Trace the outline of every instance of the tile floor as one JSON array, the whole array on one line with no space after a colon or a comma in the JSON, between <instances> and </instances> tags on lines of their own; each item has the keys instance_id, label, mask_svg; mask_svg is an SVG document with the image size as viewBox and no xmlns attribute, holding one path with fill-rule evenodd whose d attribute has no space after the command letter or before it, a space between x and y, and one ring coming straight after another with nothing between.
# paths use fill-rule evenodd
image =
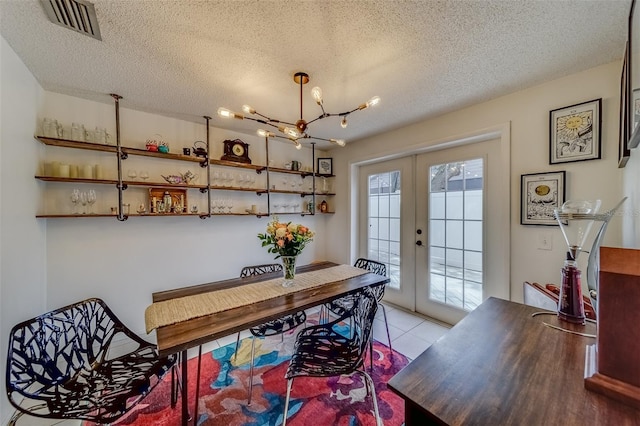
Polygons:
<instances>
[{"instance_id":1,"label":"tile floor","mask_svg":"<svg viewBox=\"0 0 640 426\"><path fill-rule=\"evenodd\" d=\"M411 359L415 358L448 331L449 325L440 323L422 315L407 311L388 303L384 303L388 322L392 348ZM60 421L41 419L25 415L20 418L16 426L28 425L33 426L81 426L81 421ZM388 345L382 309L378 309L374 325L374 339ZM209 351L236 341L235 333L204 345L203 352ZM242 331L240 337L244 338L250 335L248 331ZM189 352L189 356L197 356L197 348ZM318 307L306 311L310 314L317 312Z\"/></svg>"}]
</instances>

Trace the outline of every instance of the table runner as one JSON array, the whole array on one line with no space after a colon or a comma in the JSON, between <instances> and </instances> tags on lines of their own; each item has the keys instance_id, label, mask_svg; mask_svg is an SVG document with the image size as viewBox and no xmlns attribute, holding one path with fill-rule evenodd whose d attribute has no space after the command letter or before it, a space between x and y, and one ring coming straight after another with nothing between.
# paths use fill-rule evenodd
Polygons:
<instances>
[{"instance_id":1,"label":"table runner","mask_svg":"<svg viewBox=\"0 0 640 426\"><path fill-rule=\"evenodd\" d=\"M368 273L368 271L348 265L339 265L333 267L297 274L293 287L282 287L283 277L250 284L203 293L154 303L145 310L146 331L149 333L156 328L248 305L304 290L320 286L324 284L347 279Z\"/></svg>"}]
</instances>

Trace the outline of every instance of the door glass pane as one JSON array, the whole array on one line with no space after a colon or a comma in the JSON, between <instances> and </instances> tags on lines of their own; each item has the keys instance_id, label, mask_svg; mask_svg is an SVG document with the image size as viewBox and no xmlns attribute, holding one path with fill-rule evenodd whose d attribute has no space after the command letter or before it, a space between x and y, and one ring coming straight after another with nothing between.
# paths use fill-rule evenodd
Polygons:
<instances>
[{"instance_id":1,"label":"door glass pane","mask_svg":"<svg viewBox=\"0 0 640 426\"><path fill-rule=\"evenodd\" d=\"M483 264L483 195L484 160L480 158L461 162L448 163L432 166L430 170L429 199L429 227L430 279L428 296L430 300L468 311L475 309L482 302Z\"/></svg>"},{"instance_id":2,"label":"door glass pane","mask_svg":"<svg viewBox=\"0 0 640 426\"><path fill-rule=\"evenodd\" d=\"M400 189L401 177L400 171L392 171L373 175L369 175L368 197L369 201L368 220L369 226L367 251L371 260L375 260L385 264L391 281L388 286L400 289L400 219L401 197Z\"/></svg>"}]
</instances>

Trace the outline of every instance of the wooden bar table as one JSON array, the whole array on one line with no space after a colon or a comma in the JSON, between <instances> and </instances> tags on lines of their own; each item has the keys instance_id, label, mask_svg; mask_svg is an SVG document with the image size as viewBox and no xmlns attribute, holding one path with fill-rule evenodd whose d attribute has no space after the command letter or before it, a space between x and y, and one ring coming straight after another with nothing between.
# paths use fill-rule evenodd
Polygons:
<instances>
[{"instance_id":1,"label":"wooden bar table","mask_svg":"<svg viewBox=\"0 0 640 426\"><path fill-rule=\"evenodd\" d=\"M222 311L210 313L160 326L150 326L156 329L158 351L161 356L181 352L182 378L181 382L182 400L182 424L186 425L188 421L187 374L187 349L199 346L210 341L235 333L291 313L317 306L368 286L389 282L389 278L359 269L359 275L344 279L325 279L321 285L310 288L294 289L288 294L230 308ZM233 279L160 292L153 293L153 305L193 296L216 296L220 290L233 289L282 277L282 272L257 276ZM341 266L348 268L353 267L327 262L319 262L309 265L298 267L296 271L296 280L303 274ZM151 331L147 317L147 332Z\"/></svg>"},{"instance_id":2,"label":"wooden bar table","mask_svg":"<svg viewBox=\"0 0 640 426\"><path fill-rule=\"evenodd\" d=\"M640 425L640 411L597 393L586 390L584 386L584 375L586 346L595 342L593 338L558 330L544 324L560 325L578 333L595 334L595 325L589 323L585 326L560 323L555 315L531 315L541 309L495 298L489 298L390 380L388 386L405 400L405 418L407 426L435 424L460 425Z\"/></svg>"}]
</instances>

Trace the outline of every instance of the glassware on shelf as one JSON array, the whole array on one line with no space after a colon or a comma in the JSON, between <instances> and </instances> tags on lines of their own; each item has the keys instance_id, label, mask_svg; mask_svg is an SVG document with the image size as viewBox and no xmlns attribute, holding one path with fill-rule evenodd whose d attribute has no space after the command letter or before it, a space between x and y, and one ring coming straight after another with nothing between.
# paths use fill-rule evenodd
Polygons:
<instances>
[{"instance_id":1,"label":"glassware on shelf","mask_svg":"<svg viewBox=\"0 0 640 426\"><path fill-rule=\"evenodd\" d=\"M240 173L241 174L236 174L236 180L238 187L244 187L245 181L245 177L244 175Z\"/></svg>"},{"instance_id":2,"label":"glassware on shelf","mask_svg":"<svg viewBox=\"0 0 640 426\"><path fill-rule=\"evenodd\" d=\"M328 181L326 177L322 177L322 192L326 194L329 192L329 185Z\"/></svg>"},{"instance_id":3,"label":"glassware on shelf","mask_svg":"<svg viewBox=\"0 0 640 426\"><path fill-rule=\"evenodd\" d=\"M95 213L93 211L93 205L97 200L97 196L95 190L94 191L93 189L88 191L87 196L87 202L89 206L89 213L91 214Z\"/></svg>"},{"instance_id":4,"label":"glassware on shelf","mask_svg":"<svg viewBox=\"0 0 640 426\"><path fill-rule=\"evenodd\" d=\"M131 180L135 180L135 179L137 176L137 172L133 169L129 169L127 173L127 175Z\"/></svg>"},{"instance_id":5,"label":"glassware on shelf","mask_svg":"<svg viewBox=\"0 0 640 426\"><path fill-rule=\"evenodd\" d=\"M146 182L147 179L149 179L149 175L148 171L144 170L142 170L141 172L140 170L139 176L142 180Z\"/></svg>"},{"instance_id":6,"label":"glassware on shelf","mask_svg":"<svg viewBox=\"0 0 640 426\"><path fill-rule=\"evenodd\" d=\"M82 215L87 213L87 209L86 208L88 200L87 193L83 191L83 192L80 193L80 203L83 207Z\"/></svg>"},{"instance_id":7,"label":"glassware on shelf","mask_svg":"<svg viewBox=\"0 0 640 426\"><path fill-rule=\"evenodd\" d=\"M233 208L233 199L229 198L225 200L225 206L227 209L227 213L231 213L231 212Z\"/></svg>"},{"instance_id":8,"label":"glassware on shelf","mask_svg":"<svg viewBox=\"0 0 640 426\"><path fill-rule=\"evenodd\" d=\"M70 197L71 203L73 204L73 208L72 213L74 214L78 214L78 211L77 206L80 201L80 191L77 189L73 189L73 190Z\"/></svg>"},{"instance_id":9,"label":"glassware on shelf","mask_svg":"<svg viewBox=\"0 0 640 426\"><path fill-rule=\"evenodd\" d=\"M86 134L85 130L84 125L77 123L72 123L71 132L71 139L77 141L85 141Z\"/></svg>"},{"instance_id":10,"label":"glassware on shelf","mask_svg":"<svg viewBox=\"0 0 640 426\"><path fill-rule=\"evenodd\" d=\"M212 175L213 185L216 186L220 186L220 172L216 171L214 171Z\"/></svg>"}]
</instances>

